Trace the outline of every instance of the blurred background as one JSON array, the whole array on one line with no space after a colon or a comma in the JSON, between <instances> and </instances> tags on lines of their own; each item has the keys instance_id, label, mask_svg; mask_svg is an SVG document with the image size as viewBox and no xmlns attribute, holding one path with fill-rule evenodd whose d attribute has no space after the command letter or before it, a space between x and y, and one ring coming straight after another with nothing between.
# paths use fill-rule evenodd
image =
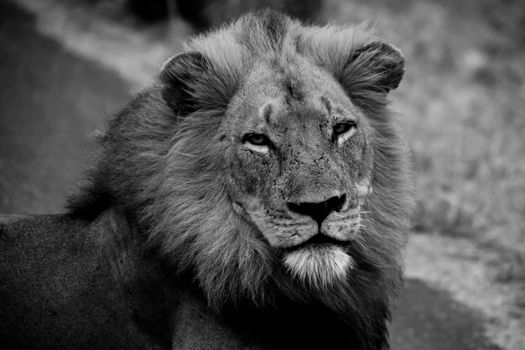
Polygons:
<instances>
[{"instance_id":1,"label":"blurred background","mask_svg":"<svg viewBox=\"0 0 525 350\"><path fill-rule=\"evenodd\" d=\"M376 27L379 35L400 48L406 56L406 75L399 89L391 94L392 104L412 151L417 205L413 218L413 230L405 253L407 285L392 326L393 347L402 349L525 349L525 149L525 3L518 0L400 0L396 1L364 0L281 0L14 0L0 2L0 213L55 213L63 211L64 198L71 192L96 149L94 137L109 117L123 107L135 93L153 81L162 63L179 49L186 38L221 25L250 10L268 7L278 8L308 23L356 23L367 21Z\"/></svg>"}]
</instances>

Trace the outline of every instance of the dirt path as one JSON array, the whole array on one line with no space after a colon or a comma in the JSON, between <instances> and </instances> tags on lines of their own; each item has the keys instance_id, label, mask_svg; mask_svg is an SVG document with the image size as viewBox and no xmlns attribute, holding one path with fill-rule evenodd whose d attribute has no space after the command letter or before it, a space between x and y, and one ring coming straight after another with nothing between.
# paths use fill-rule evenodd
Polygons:
<instances>
[{"instance_id":1,"label":"dirt path","mask_svg":"<svg viewBox=\"0 0 525 350\"><path fill-rule=\"evenodd\" d=\"M95 149L91 134L97 128L101 128L105 119L129 99L129 86L114 74L65 50L56 42L42 36L36 32L33 18L18 8L5 2L0 2L0 75L2 79L0 94L0 213L47 213L60 212L66 195L78 179L89 155ZM417 280L408 280L398 308L395 313L391 331L393 349L404 350L431 350L496 349L483 335L483 323L481 317L468 308L453 301L446 292L436 290Z\"/></svg>"},{"instance_id":2,"label":"dirt path","mask_svg":"<svg viewBox=\"0 0 525 350\"><path fill-rule=\"evenodd\" d=\"M456 302L445 292L430 287L421 281L411 279L406 281L399 305L394 313L391 329L391 337L392 349L399 350L493 350L500 349L491 344L484 335L483 322L480 316L465 306Z\"/></svg>"}]
</instances>

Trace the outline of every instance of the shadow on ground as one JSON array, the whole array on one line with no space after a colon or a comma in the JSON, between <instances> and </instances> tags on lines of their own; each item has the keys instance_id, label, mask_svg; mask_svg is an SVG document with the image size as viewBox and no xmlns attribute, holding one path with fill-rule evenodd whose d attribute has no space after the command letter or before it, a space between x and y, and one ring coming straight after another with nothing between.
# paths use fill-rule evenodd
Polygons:
<instances>
[{"instance_id":1,"label":"shadow on ground","mask_svg":"<svg viewBox=\"0 0 525 350\"><path fill-rule=\"evenodd\" d=\"M390 328L392 348L394 350L444 350L495 350L499 348L491 344L483 334L483 324L479 315L466 307L454 301L446 292L433 288L418 280L407 280L398 306L394 313L393 322Z\"/></svg>"}]
</instances>

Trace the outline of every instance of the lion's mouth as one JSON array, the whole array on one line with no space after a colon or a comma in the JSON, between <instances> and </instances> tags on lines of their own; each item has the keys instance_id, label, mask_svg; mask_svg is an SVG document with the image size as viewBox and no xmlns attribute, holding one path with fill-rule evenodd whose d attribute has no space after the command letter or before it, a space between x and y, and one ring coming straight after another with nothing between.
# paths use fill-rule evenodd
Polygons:
<instances>
[{"instance_id":1,"label":"lion's mouth","mask_svg":"<svg viewBox=\"0 0 525 350\"><path fill-rule=\"evenodd\" d=\"M288 251L297 250L305 247L320 246L337 245L341 245L343 242L331 237L321 233L317 233L319 234L316 234L306 241L298 245L292 246L287 248Z\"/></svg>"}]
</instances>

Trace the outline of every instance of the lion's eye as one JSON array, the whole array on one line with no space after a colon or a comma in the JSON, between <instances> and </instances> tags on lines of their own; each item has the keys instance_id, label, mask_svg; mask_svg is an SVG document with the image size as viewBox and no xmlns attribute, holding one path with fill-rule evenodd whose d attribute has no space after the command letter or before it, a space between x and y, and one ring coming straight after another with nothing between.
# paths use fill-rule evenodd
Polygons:
<instances>
[{"instance_id":1,"label":"lion's eye","mask_svg":"<svg viewBox=\"0 0 525 350\"><path fill-rule=\"evenodd\" d=\"M355 134L357 127L356 121L345 121L336 124L333 126L332 139L335 143L336 141L339 146L343 144Z\"/></svg>"},{"instance_id":2,"label":"lion's eye","mask_svg":"<svg viewBox=\"0 0 525 350\"><path fill-rule=\"evenodd\" d=\"M272 143L271 142L267 136L263 134L253 133L248 133L250 134L246 134L243 138L243 143L247 142L253 145L260 146L268 146Z\"/></svg>"},{"instance_id":3,"label":"lion's eye","mask_svg":"<svg viewBox=\"0 0 525 350\"><path fill-rule=\"evenodd\" d=\"M348 132L349 131L356 128L356 123L352 121L349 121L345 122L337 123L333 128L333 132L334 136L338 136Z\"/></svg>"},{"instance_id":4,"label":"lion's eye","mask_svg":"<svg viewBox=\"0 0 525 350\"><path fill-rule=\"evenodd\" d=\"M246 133L242 138L242 142L246 148L256 152L261 153L268 154L270 150L275 147L272 142L266 135L258 133Z\"/></svg>"}]
</instances>

